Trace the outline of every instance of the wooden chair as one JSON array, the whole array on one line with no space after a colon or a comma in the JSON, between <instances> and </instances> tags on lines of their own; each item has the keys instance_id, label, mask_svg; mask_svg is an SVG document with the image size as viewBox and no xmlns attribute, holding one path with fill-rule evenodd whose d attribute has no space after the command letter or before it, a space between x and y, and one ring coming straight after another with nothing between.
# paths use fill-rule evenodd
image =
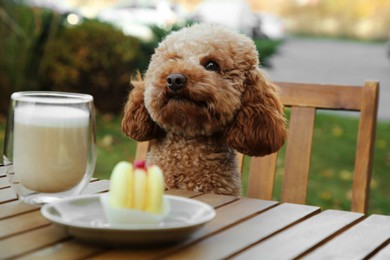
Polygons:
<instances>
[{"instance_id":1,"label":"wooden chair","mask_svg":"<svg viewBox=\"0 0 390 260\"><path fill-rule=\"evenodd\" d=\"M316 111L322 109L360 112L352 191L351 211L366 213L368 205L369 190L372 168L378 104L379 82L370 81L361 86L323 85L319 84L305 84L281 82L275 82L280 88L281 101L284 105L291 108L285 159L285 169L282 182L281 201L286 202L302 204L306 202L312 144ZM251 157L248 184L248 197L268 200L272 200L276 168L277 153L262 157ZM148 142L138 143L135 160L144 158L148 149ZM239 167L242 171L244 155L238 154Z\"/></svg>"},{"instance_id":2,"label":"wooden chair","mask_svg":"<svg viewBox=\"0 0 390 260\"><path fill-rule=\"evenodd\" d=\"M318 84L302 84L279 82L274 83L280 87L280 94L282 103L291 109L285 159L285 169L282 181L281 201L294 203L305 204L306 200L311 154L312 141L316 111L322 109L349 111L360 111L353 180L351 211L366 213L368 206L369 188L372 170L373 156L377 115L379 87L379 82L366 82L363 86L322 85ZM277 154L276 153L263 157L252 157L250 165L248 187L248 197L264 199L272 199L275 175L275 170ZM242 167L242 155L238 155Z\"/></svg>"}]
</instances>

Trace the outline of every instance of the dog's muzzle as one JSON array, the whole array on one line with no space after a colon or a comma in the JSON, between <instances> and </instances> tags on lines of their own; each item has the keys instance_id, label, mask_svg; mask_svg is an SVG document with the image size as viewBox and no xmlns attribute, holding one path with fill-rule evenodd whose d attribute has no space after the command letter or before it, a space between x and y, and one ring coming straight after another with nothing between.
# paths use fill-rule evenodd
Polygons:
<instances>
[{"instance_id":1,"label":"dog's muzzle","mask_svg":"<svg viewBox=\"0 0 390 260\"><path fill-rule=\"evenodd\" d=\"M171 74L167 77L167 81L166 86L173 91L178 91L185 87L187 82L187 78L182 74L178 73L173 73L175 74Z\"/></svg>"}]
</instances>

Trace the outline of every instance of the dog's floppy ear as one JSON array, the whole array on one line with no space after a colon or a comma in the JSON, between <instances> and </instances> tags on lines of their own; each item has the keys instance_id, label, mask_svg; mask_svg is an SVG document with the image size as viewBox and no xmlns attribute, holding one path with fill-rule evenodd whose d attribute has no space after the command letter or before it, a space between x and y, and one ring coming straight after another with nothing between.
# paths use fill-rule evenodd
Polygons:
<instances>
[{"instance_id":1,"label":"dog's floppy ear","mask_svg":"<svg viewBox=\"0 0 390 260\"><path fill-rule=\"evenodd\" d=\"M134 87L130 93L129 97L124 109L124 116L122 120L122 130L125 134L127 136L138 141L145 141L150 140L156 138L164 132L151 118L145 106L144 101L144 83L138 74L138 79L131 82L132 86Z\"/></svg>"},{"instance_id":2,"label":"dog's floppy ear","mask_svg":"<svg viewBox=\"0 0 390 260\"><path fill-rule=\"evenodd\" d=\"M281 148L285 141L286 135L286 122L284 117L283 108L278 96L277 87L265 79L259 68L255 68L246 74L246 84L244 92L242 96L242 104L235 119L232 123L226 130L227 143L239 152L252 156L262 156L273 153Z\"/></svg>"}]
</instances>

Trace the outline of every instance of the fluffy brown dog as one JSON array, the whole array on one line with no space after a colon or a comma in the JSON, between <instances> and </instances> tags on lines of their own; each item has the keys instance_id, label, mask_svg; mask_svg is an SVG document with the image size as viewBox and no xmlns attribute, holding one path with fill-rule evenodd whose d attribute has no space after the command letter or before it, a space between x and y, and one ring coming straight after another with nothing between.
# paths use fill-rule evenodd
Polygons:
<instances>
[{"instance_id":1,"label":"fluffy brown dog","mask_svg":"<svg viewBox=\"0 0 390 260\"><path fill-rule=\"evenodd\" d=\"M147 163L159 165L164 171L166 187L223 194L240 195L240 178L235 157L236 151L253 156L262 156L275 152L283 145L286 135L286 126L282 105L279 100L276 87L266 80L259 68L258 54L253 41L249 38L220 26L199 24L172 33L161 42L155 52L143 80L132 82L134 87L125 106L125 113L122 123L123 130L126 135L138 141L152 140L150 150L147 156Z\"/></svg>"}]
</instances>

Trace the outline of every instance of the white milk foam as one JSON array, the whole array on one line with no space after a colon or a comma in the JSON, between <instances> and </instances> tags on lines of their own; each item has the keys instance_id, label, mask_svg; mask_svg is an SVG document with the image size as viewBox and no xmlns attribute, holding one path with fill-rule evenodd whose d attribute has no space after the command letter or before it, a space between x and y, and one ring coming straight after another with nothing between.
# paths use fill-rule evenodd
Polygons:
<instances>
[{"instance_id":1,"label":"white milk foam","mask_svg":"<svg viewBox=\"0 0 390 260\"><path fill-rule=\"evenodd\" d=\"M19 106L15 108L15 113L14 117L15 123L49 127L84 127L88 125L89 119L89 112L78 108L67 107L63 106L58 106L26 105L24 106Z\"/></svg>"},{"instance_id":2,"label":"white milk foam","mask_svg":"<svg viewBox=\"0 0 390 260\"><path fill-rule=\"evenodd\" d=\"M38 106L27 105L15 107L14 142L14 166L15 174L18 178L21 184L28 189L39 192L62 192L71 189L81 181L86 171L88 161L89 137L89 112L76 108L38 105Z\"/></svg>"}]
</instances>

